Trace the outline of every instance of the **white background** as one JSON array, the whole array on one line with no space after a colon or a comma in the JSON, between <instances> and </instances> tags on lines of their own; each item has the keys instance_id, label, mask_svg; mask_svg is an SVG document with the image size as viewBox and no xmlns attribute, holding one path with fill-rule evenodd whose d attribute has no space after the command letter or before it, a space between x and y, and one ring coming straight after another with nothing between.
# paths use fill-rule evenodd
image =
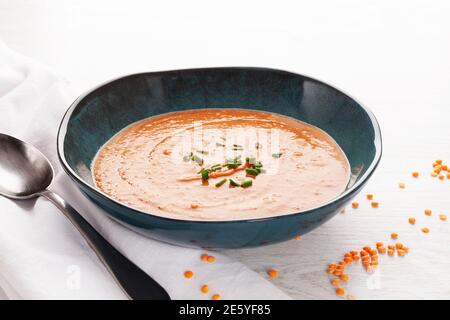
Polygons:
<instances>
[{"instance_id":1,"label":"white background","mask_svg":"<svg viewBox=\"0 0 450 320\"><path fill-rule=\"evenodd\" d=\"M348 209L320 228L304 236L302 240L254 249L236 250L226 252L264 275L266 267L274 267L280 270L280 277L273 282L294 298L332 299L336 297L324 272L327 263L334 262L345 252L376 241L389 242L389 232L398 231L401 240L411 248L411 253L403 258L383 257L377 273L369 277L358 265L349 270L351 281L345 288L359 299L393 299L450 298L450 222L440 222L436 214L443 212L450 216L450 180L440 181L429 176L432 160L440 158L450 163L450 1L386 0L324 1L193 1L50 1L0 0L0 37L12 48L48 65L72 82L73 92L78 94L96 84L125 73L183 68L215 66L260 66L278 68L309 75L328 82L346 91L372 109L380 122L383 135L384 155L380 166L363 193L372 192L380 202L380 208L374 209L360 196L360 210ZM412 215L418 219L416 226L410 226L406 220ZM409 175L414 169L421 172L419 179L414 179ZM427 217L422 213L425 208L433 209L433 217ZM428 226L432 231L426 235L419 232L422 226ZM408 185L403 191L397 187L400 181Z\"/></svg>"}]
</instances>

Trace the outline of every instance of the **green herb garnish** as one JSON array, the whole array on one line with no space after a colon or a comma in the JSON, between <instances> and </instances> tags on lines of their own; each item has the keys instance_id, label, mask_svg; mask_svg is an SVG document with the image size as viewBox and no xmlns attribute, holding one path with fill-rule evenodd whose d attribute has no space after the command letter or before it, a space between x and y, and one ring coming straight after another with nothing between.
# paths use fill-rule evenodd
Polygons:
<instances>
[{"instance_id":1,"label":"green herb garnish","mask_svg":"<svg viewBox=\"0 0 450 320\"><path fill-rule=\"evenodd\" d=\"M260 169L264 166L263 165L260 161L256 161L253 165L254 168Z\"/></svg>"},{"instance_id":2,"label":"green herb garnish","mask_svg":"<svg viewBox=\"0 0 450 320\"><path fill-rule=\"evenodd\" d=\"M273 156L272 157L276 158L280 158L281 157L283 153L275 153L271 155Z\"/></svg>"},{"instance_id":3,"label":"green herb garnish","mask_svg":"<svg viewBox=\"0 0 450 320\"><path fill-rule=\"evenodd\" d=\"M220 164L215 164L217 165L213 165L210 169L211 172L217 171L221 169L222 167L222 165Z\"/></svg>"},{"instance_id":4,"label":"green herb garnish","mask_svg":"<svg viewBox=\"0 0 450 320\"><path fill-rule=\"evenodd\" d=\"M225 178L215 184L215 187L219 188L220 187L224 184L226 183L227 179Z\"/></svg>"},{"instance_id":5,"label":"green herb garnish","mask_svg":"<svg viewBox=\"0 0 450 320\"><path fill-rule=\"evenodd\" d=\"M201 174L203 182L204 181L205 181L209 179L209 175L210 171L207 169L201 169L199 173Z\"/></svg>"},{"instance_id":6,"label":"green herb garnish","mask_svg":"<svg viewBox=\"0 0 450 320\"><path fill-rule=\"evenodd\" d=\"M255 147L257 150L261 149L262 147L262 145L258 142L256 142Z\"/></svg>"},{"instance_id":7,"label":"green herb garnish","mask_svg":"<svg viewBox=\"0 0 450 320\"><path fill-rule=\"evenodd\" d=\"M196 155L192 155L191 159L197 163L197 164L202 165L203 163L203 159L201 158Z\"/></svg>"},{"instance_id":8,"label":"green herb garnish","mask_svg":"<svg viewBox=\"0 0 450 320\"><path fill-rule=\"evenodd\" d=\"M229 179L229 183L230 181L229 186L232 187L239 187L240 185L240 184L231 179Z\"/></svg>"},{"instance_id":9,"label":"green herb garnish","mask_svg":"<svg viewBox=\"0 0 450 320\"><path fill-rule=\"evenodd\" d=\"M243 188L247 188L251 186L252 186L252 180L249 180L242 182L240 186Z\"/></svg>"},{"instance_id":10,"label":"green herb garnish","mask_svg":"<svg viewBox=\"0 0 450 320\"><path fill-rule=\"evenodd\" d=\"M234 169L241 165L242 165L242 159L241 161L240 156L237 157L232 159L228 159L226 160L225 165L226 166L230 169Z\"/></svg>"},{"instance_id":11,"label":"green herb garnish","mask_svg":"<svg viewBox=\"0 0 450 320\"><path fill-rule=\"evenodd\" d=\"M247 168L246 170L246 174L252 176L256 177L260 172L260 170L252 168Z\"/></svg>"}]
</instances>

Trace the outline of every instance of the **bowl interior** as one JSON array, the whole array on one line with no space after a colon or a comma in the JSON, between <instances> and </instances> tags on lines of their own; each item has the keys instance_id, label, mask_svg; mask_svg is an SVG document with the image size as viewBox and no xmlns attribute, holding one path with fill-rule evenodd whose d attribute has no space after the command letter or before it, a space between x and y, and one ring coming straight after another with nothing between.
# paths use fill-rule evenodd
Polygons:
<instances>
[{"instance_id":1,"label":"bowl interior","mask_svg":"<svg viewBox=\"0 0 450 320\"><path fill-rule=\"evenodd\" d=\"M346 154L351 166L352 176L348 188L355 184L364 174L373 163L377 153L381 151L379 130L374 116L354 100L336 89L319 81L300 75L278 70L255 68L212 68L137 74L124 77L105 84L79 98L70 108L61 128L59 140L63 155L71 169L93 187L90 169L91 163L99 148L115 134L128 125L144 118L163 113L200 108L234 108L255 109L283 114L312 124L324 130L336 140Z\"/></svg>"}]
</instances>

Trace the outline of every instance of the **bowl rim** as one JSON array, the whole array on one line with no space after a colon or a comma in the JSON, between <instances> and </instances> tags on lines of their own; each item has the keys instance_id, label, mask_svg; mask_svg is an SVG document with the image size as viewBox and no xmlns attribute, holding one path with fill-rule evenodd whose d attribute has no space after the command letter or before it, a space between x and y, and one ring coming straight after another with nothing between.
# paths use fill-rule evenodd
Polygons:
<instances>
[{"instance_id":1,"label":"bowl rim","mask_svg":"<svg viewBox=\"0 0 450 320\"><path fill-rule=\"evenodd\" d=\"M58 130L57 137L57 151L59 162L66 173L74 180L97 195L139 215L151 216L155 218L181 223L221 224L228 223L226 224L246 222L260 222L283 217L290 217L298 215L304 215L331 205L343 199L350 197L361 187L366 183L378 165L380 161L382 153L382 138L379 124L375 116L370 109L353 97L335 86L315 78L298 73L277 69L261 67L232 66L234 67L213 67L199 68L177 69L162 71L132 73L113 78L93 87L77 97L70 105L62 117ZM298 212L290 212L285 214L254 218L222 220L216 220L186 219L170 217L153 213L146 212L132 207L111 197L88 183L76 173L68 163L64 154L64 142L70 117L81 101L90 94L102 87L113 82L135 76L149 74L153 75L183 72L202 71L215 71L226 70L267 71L301 77L308 80L328 87L346 96L358 104L366 113L371 121L374 132L374 142L375 151L374 158L361 178L352 186L342 193L326 202L309 209Z\"/></svg>"}]
</instances>

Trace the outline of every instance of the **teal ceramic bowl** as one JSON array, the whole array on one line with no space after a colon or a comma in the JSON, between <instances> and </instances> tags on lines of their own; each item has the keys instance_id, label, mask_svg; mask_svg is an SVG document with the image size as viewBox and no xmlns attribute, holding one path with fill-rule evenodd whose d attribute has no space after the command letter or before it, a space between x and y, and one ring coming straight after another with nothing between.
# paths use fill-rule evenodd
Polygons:
<instances>
[{"instance_id":1,"label":"teal ceramic bowl","mask_svg":"<svg viewBox=\"0 0 450 320\"><path fill-rule=\"evenodd\" d=\"M287 240L306 233L323 224L341 210L361 189L373 173L381 157L382 146L379 126L373 114L354 99L328 84L302 75L273 69L240 67L242 68L216 68L181 70L135 74L116 79L91 90L77 99L70 107L62 120L57 138L59 159L64 169L86 196L116 220L138 232L161 241L187 246L200 246L204 248L236 248L269 244ZM174 219L139 211L113 199L95 188L90 171L91 163L99 148L121 129L134 122L152 116L164 113L199 108L239 108L269 111L292 117L314 125L324 130L338 142L350 162L352 175L346 190L336 198L313 209L281 216L275 211L272 217L227 221L198 221Z\"/></svg>"}]
</instances>

